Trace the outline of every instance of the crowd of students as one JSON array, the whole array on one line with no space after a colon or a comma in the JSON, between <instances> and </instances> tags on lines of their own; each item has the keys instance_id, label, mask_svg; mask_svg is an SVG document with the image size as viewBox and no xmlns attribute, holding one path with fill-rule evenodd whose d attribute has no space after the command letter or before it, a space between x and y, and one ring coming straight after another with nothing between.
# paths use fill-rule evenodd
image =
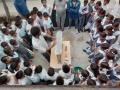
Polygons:
<instances>
[{"instance_id":1,"label":"crowd of students","mask_svg":"<svg viewBox=\"0 0 120 90\"><path fill-rule=\"evenodd\" d=\"M56 19L57 25L60 30L64 31L64 25L66 14L66 9L69 19L69 27L71 27L72 20L75 20L75 28L77 28L79 33L80 32L85 30L89 31L89 36L90 40L86 43L90 46L83 50L89 55L89 59L90 64L87 68L83 69L79 72L75 73L72 66L67 64L63 65L61 69L57 71L53 68L49 67L47 71L42 65L34 65L32 61L34 57L34 50L37 50L50 63L50 52L51 48L55 46L56 42L55 41L54 33L55 27L54 29L53 23L50 17L52 13L51 9L47 5L45 0L41 0L42 4L40 11L38 8L34 7L30 14L28 18L23 18L20 16L16 16L14 23L11 24L5 21L2 23L0 30L0 60L1 58L0 65L0 85L77 85L100 86L115 85L119 84L120 76L120 67L117 63L120 57L120 48L119 50L120 45L119 34L120 36L119 25L120 23L118 17L119 13L118 15L119 9L115 15L110 14L113 11L108 9L110 8L105 8L105 6L109 5L110 0L105 0L103 7L101 1L90 0L88 3L88 0L84 0L83 5L81 5L79 0L67 0L69 1L61 0L55 0L53 8L56 9ZM119 4L120 4L120 0L119 0Z\"/></svg>"}]
</instances>

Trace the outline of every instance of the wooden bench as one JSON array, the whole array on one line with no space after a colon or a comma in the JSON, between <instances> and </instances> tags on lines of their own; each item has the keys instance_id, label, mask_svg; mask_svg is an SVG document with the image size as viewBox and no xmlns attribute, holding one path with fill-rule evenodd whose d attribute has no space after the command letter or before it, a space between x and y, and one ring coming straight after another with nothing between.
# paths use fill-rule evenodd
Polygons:
<instances>
[{"instance_id":1,"label":"wooden bench","mask_svg":"<svg viewBox=\"0 0 120 90\"><path fill-rule=\"evenodd\" d=\"M62 52L61 59L62 63L60 65L57 58L57 55L55 53L55 47L52 48L51 51L50 63L50 67L57 69L60 69L64 63L69 64L71 64L71 56L70 45L70 41L63 41L62 46Z\"/></svg>"}]
</instances>

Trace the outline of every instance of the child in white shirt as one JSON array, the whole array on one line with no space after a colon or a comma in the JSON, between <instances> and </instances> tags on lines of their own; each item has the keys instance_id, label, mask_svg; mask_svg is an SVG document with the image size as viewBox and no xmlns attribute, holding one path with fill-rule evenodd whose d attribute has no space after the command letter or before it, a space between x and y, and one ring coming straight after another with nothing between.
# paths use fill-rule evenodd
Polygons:
<instances>
[{"instance_id":1,"label":"child in white shirt","mask_svg":"<svg viewBox=\"0 0 120 90\"><path fill-rule=\"evenodd\" d=\"M49 68L47 72L46 78L47 84L53 84L53 82L57 79L58 75L59 74L55 72L54 68Z\"/></svg>"},{"instance_id":2,"label":"child in white shirt","mask_svg":"<svg viewBox=\"0 0 120 90\"><path fill-rule=\"evenodd\" d=\"M44 17L43 21L43 25L45 32L46 33L50 35L52 35L53 31L50 29L53 28L53 25L51 20L48 14L47 13L43 13L43 17Z\"/></svg>"},{"instance_id":3,"label":"child in white shirt","mask_svg":"<svg viewBox=\"0 0 120 90\"><path fill-rule=\"evenodd\" d=\"M47 5L47 0L41 0L42 6L39 11L41 11L43 13L41 14L46 13L50 16L51 16L52 12L51 8Z\"/></svg>"},{"instance_id":4,"label":"child in white shirt","mask_svg":"<svg viewBox=\"0 0 120 90\"><path fill-rule=\"evenodd\" d=\"M74 76L71 71L71 68L67 65L63 65L61 70L59 71L59 75L63 77L64 79L68 79L72 81L73 81L74 77Z\"/></svg>"},{"instance_id":5,"label":"child in white shirt","mask_svg":"<svg viewBox=\"0 0 120 90\"><path fill-rule=\"evenodd\" d=\"M23 71L18 71L15 76L18 82L17 86L18 85L31 85L32 83L32 82L27 76L26 78Z\"/></svg>"},{"instance_id":6,"label":"child in white shirt","mask_svg":"<svg viewBox=\"0 0 120 90\"><path fill-rule=\"evenodd\" d=\"M39 66L36 66L34 72L35 70L35 75L36 73L39 77L41 82L42 80L44 82L46 79L47 72L41 65L37 65Z\"/></svg>"}]
</instances>

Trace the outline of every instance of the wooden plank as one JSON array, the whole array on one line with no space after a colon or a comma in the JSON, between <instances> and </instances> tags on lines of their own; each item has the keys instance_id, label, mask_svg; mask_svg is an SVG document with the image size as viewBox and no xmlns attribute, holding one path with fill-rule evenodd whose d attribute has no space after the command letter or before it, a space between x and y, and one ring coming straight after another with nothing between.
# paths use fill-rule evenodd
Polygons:
<instances>
[{"instance_id":1,"label":"wooden plank","mask_svg":"<svg viewBox=\"0 0 120 90\"><path fill-rule=\"evenodd\" d=\"M62 52L61 59L62 63L60 64L59 64L57 57L55 53L55 48L54 46L51 50L51 54L50 67L52 67L56 69L60 69L64 63L71 64L71 54L70 45L70 41L63 41L62 46Z\"/></svg>"}]
</instances>

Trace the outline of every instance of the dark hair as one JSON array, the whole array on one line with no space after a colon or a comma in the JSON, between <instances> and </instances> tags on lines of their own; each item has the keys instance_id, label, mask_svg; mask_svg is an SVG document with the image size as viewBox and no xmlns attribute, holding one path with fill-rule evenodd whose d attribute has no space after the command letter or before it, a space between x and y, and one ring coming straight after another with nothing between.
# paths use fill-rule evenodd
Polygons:
<instances>
[{"instance_id":1,"label":"dark hair","mask_svg":"<svg viewBox=\"0 0 120 90\"><path fill-rule=\"evenodd\" d=\"M104 31L104 29L102 25L101 25L97 26L98 33L99 31L100 33Z\"/></svg>"},{"instance_id":2,"label":"dark hair","mask_svg":"<svg viewBox=\"0 0 120 90\"><path fill-rule=\"evenodd\" d=\"M82 69L81 74L86 80L88 76L89 78L89 72L87 70L83 70Z\"/></svg>"},{"instance_id":3,"label":"dark hair","mask_svg":"<svg viewBox=\"0 0 120 90\"><path fill-rule=\"evenodd\" d=\"M37 36L40 34L40 28L38 27L33 27L32 26L31 31L32 36L36 37Z\"/></svg>"},{"instance_id":4,"label":"dark hair","mask_svg":"<svg viewBox=\"0 0 120 90\"><path fill-rule=\"evenodd\" d=\"M114 60L115 56L113 53L109 52L107 52L106 55L107 59L110 60Z\"/></svg>"},{"instance_id":5,"label":"dark hair","mask_svg":"<svg viewBox=\"0 0 120 90\"><path fill-rule=\"evenodd\" d=\"M106 84L108 82L108 78L105 74L101 74L98 76L98 80L99 80L101 84Z\"/></svg>"},{"instance_id":6,"label":"dark hair","mask_svg":"<svg viewBox=\"0 0 120 90\"><path fill-rule=\"evenodd\" d=\"M20 16L16 16L15 18L15 22L21 21L22 18Z\"/></svg>"},{"instance_id":7,"label":"dark hair","mask_svg":"<svg viewBox=\"0 0 120 90\"><path fill-rule=\"evenodd\" d=\"M26 67L29 67L31 65L29 61L24 61L23 65Z\"/></svg>"},{"instance_id":8,"label":"dark hair","mask_svg":"<svg viewBox=\"0 0 120 90\"><path fill-rule=\"evenodd\" d=\"M113 23L113 27L119 27L119 23L117 22L115 23Z\"/></svg>"},{"instance_id":9,"label":"dark hair","mask_svg":"<svg viewBox=\"0 0 120 90\"><path fill-rule=\"evenodd\" d=\"M30 76L32 75L32 69L30 68L28 68L24 70L25 75Z\"/></svg>"},{"instance_id":10,"label":"dark hair","mask_svg":"<svg viewBox=\"0 0 120 90\"><path fill-rule=\"evenodd\" d=\"M3 24L6 28L9 23L6 21L4 21Z\"/></svg>"},{"instance_id":11,"label":"dark hair","mask_svg":"<svg viewBox=\"0 0 120 90\"><path fill-rule=\"evenodd\" d=\"M46 13L43 13L44 18L45 17L49 17L48 13L44 12Z\"/></svg>"},{"instance_id":12,"label":"dark hair","mask_svg":"<svg viewBox=\"0 0 120 90\"><path fill-rule=\"evenodd\" d=\"M100 37L105 38L106 38L107 34L105 32L101 32L103 33L100 33Z\"/></svg>"},{"instance_id":13,"label":"dark hair","mask_svg":"<svg viewBox=\"0 0 120 90\"><path fill-rule=\"evenodd\" d=\"M42 12L40 11L39 10L37 14L40 18L42 16Z\"/></svg>"},{"instance_id":14,"label":"dark hair","mask_svg":"<svg viewBox=\"0 0 120 90\"><path fill-rule=\"evenodd\" d=\"M4 49L6 46L9 46L7 42L2 42L1 45Z\"/></svg>"},{"instance_id":15,"label":"dark hair","mask_svg":"<svg viewBox=\"0 0 120 90\"><path fill-rule=\"evenodd\" d=\"M95 3L99 6L101 6L102 5L101 1L98 1Z\"/></svg>"},{"instance_id":16,"label":"dark hair","mask_svg":"<svg viewBox=\"0 0 120 90\"><path fill-rule=\"evenodd\" d=\"M41 3L44 3L42 2L47 0L41 0Z\"/></svg>"},{"instance_id":17,"label":"dark hair","mask_svg":"<svg viewBox=\"0 0 120 90\"><path fill-rule=\"evenodd\" d=\"M59 76L58 76L56 80L56 84L59 85L64 85L64 81L63 77Z\"/></svg>"},{"instance_id":18,"label":"dark hair","mask_svg":"<svg viewBox=\"0 0 120 90\"><path fill-rule=\"evenodd\" d=\"M28 18L27 22L28 20L28 24L32 24L34 20L32 18Z\"/></svg>"},{"instance_id":19,"label":"dark hair","mask_svg":"<svg viewBox=\"0 0 120 90\"><path fill-rule=\"evenodd\" d=\"M96 86L96 81L91 79L88 79L87 81L87 85L90 86Z\"/></svg>"},{"instance_id":20,"label":"dark hair","mask_svg":"<svg viewBox=\"0 0 120 90\"><path fill-rule=\"evenodd\" d=\"M51 68L51 66L48 70L48 72L47 72L49 76L53 76L55 73L55 72L54 68Z\"/></svg>"},{"instance_id":21,"label":"dark hair","mask_svg":"<svg viewBox=\"0 0 120 90\"><path fill-rule=\"evenodd\" d=\"M94 74L96 78L99 74L99 67L96 63L92 63L90 66L93 73L94 73Z\"/></svg>"},{"instance_id":22,"label":"dark hair","mask_svg":"<svg viewBox=\"0 0 120 90\"><path fill-rule=\"evenodd\" d=\"M70 71L70 67L68 65L64 65L63 64L62 69L64 73L69 73Z\"/></svg>"},{"instance_id":23,"label":"dark hair","mask_svg":"<svg viewBox=\"0 0 120 90\"><path fill-rule=\"evenodd\" d=\"M16 72L18 69L18 63L14 62L12 62L10 66L10 69L9 69L13 74L15 70Z\"/></svg>"},{"instance_id":24,"label":"dark hair","mask_svg":"<svg viewBox=\"0 0 120 90\"><path fill-rule=\"evenodd\" d=\"M118 51L114 48L113 48L109 51L115 55L116 54L118 54Z\"/></svg>"},{"instance_id":25,"label":"dark hair","mask_svg":"<svg viewBox=\"0 0 120 90\"><path fill-rule=\"evenodd\" d=\"M101 24L102 20L103 19L97 18L96 21L96 23Z\"/></svg>"},{"instance_id":26,"label":"dark hair","mask_svg":"<svg viewBox=\"0 0 120 90\"><path fill-rule=\"evenodd\" d=\"M12 49L8 46L7 45L4 49L4 53L8 55L9 56L11 56Z\"/></svg>"},{"instance_id":27,"label":"dark hair","mask_svg":"<svg viewBox=\"0 0 120 90\"><path fill-rule=\"evenodd\" d=\"M112 31L113 27L111 26L107 26L106 29L108 31Z\"/></svg>"},{"instance_id":28,"label":"dark hair","mask_svg":"<svg viewBox=\"0 0 120 90\"><path fill-rule=\"evenodd\" d=\"M109 14L109 16L108 16L110 20L113 20L114 18L114 16Z\"/></svg>"},{"instance_id":29,"label":"dark hair","mask_svg":"<svg viewBox=\"0 0 120 90\"><path fill-rule=\"evenodd\" d=\"M6 57L8 56L3 56L1 59L1 62L6 64L7 60L7 58Z\"/></svg>"},{"instance_id":30,"label":"dark hair","mask_svg":"<svg viewBox=\"0 0 120 90\"><path fill-rule=\"evenodd\" d=\"M17 79L20 79L24 77L24 73L21 69L21 71L18 71L15 76Z\"/></svg>"},{"instance_id":31,"label":"dark hair","mask_svg":"<svg viewBox=\"0 0 120 90\"><path fill-rule=\"evenodd\" d=\"M38 12L38 8L37 7L33 7L33 11L37 13Z\"/></svg>"},{"instance_id":32,"label":"dark hair","mask_svg":"<svg viewBox=\"0 0 120 90\"><path fill-rule=\"evenodd\" d=\"M42 67L43 66L40 65L36 66L35 71L35 73L41 73L42 71Z\"/></svg>"},{"instance_id":33,"label":"dark hair","mask_svg":"<svg viewBox=\"0 0 120 90\"><path fill-rule=\"evenodd\" d=\"M1 32L4 34L6 34L8 30L6 28L2 28L4 29L1 29Z\"/></svg>"},{"instance_id":34,"label":"dark hair","mask_svg":"<svg viewBox=\"0 0 120 90\"><path fill-rule=\"evenodd\" d=\"M102 62L100 65L101 70L102 69L105 68L106 69L110 69L109 64L106 62Z\"/></svg>"},{"instance_id":35,"label":"dark hair","mask_svg":"<svg viewBox=\"0 0 120 90\"><path fill-rule=\"evenodd\" d=\"M4 76L0 76L0 85L7 84L8 80L9 81L7 76L5 74Z\"/></svg>"},{"instance_id":36,"label":"dark hair","mask_svg":"<svg viewBox=\"0 0 120 90\"><path fill-rule=\"evenodd\" d=\"M16 34L16 32L12 30L13 31L11 31L8 33L12 36Z\"/></svg>"},{"instance_id":37,"label":"dark hair","mask_svg":"<svg viewBox=\"0 0 120 90\"><path fill-rule=\"evenodd\" d=\"M37 12L33 10L32 10L30 14L30 15L34 15L38 13Z\"/></svg>"},{"instance_id":38,"label":"dark hair","mask_svg":"<svg viewBox=\"0 0 120 90\"><path fill-rule=\"evenodd\" d=\"M10 42L10 44L14 46L15 45L17 45L17 41L14 39L12 39L8 42Z\"/></svg>"},{"instance_id":39,"label":"dark hair","mask_svg":"<svg viewBox=\"0 0 120 90\"><path fill-rule=\"evenodd\" d=\"M109 49L110 45L107 43L102 43L101 45L101 49L105 50L108 49Z\"/></svg>"}]
</instances>

